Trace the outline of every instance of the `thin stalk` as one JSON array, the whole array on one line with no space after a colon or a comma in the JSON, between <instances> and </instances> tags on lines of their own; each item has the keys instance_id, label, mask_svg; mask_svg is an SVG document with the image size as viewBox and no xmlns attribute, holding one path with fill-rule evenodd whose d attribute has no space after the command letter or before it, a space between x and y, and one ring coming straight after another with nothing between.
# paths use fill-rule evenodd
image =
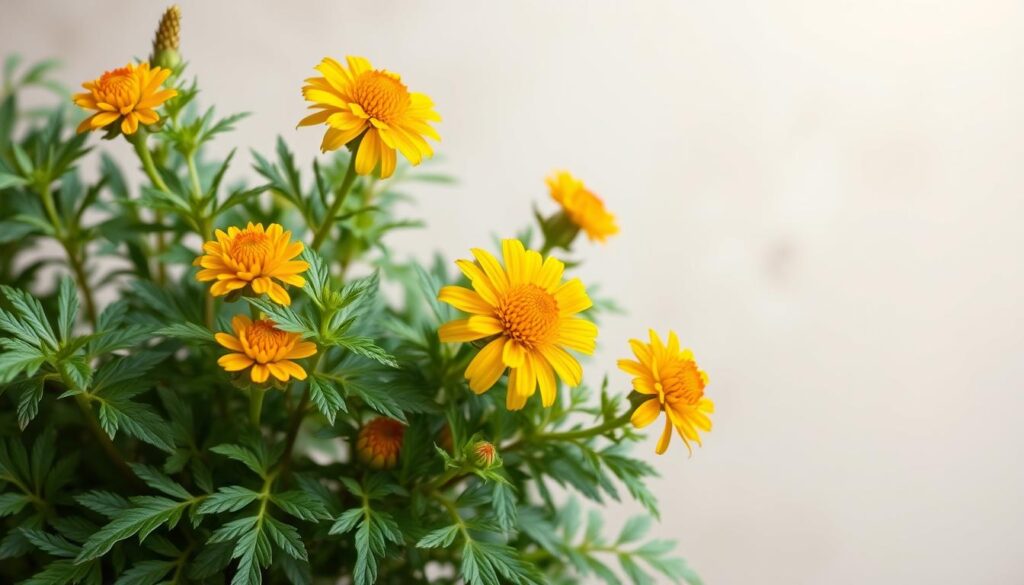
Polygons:
<instances>
[{"instance_id":1,"label":"thin stalk","mask_svg":"<svg viewBox=\"0 0 1024 585\"><path fill-rule=\"evenodd\" d=\"M266 391L262 388L252 387L250 390L250 420L254 427L259 429L263 402Z\"/></svg>"},{"instance_id":2,"label":"thin stalk","mask_svg":"<svg viewBox=\"0 0 1024 585\"><path fill-rule=\"evenodd\" d=\"M567 441L584 439L596 436L618 428L624 425L630 421L632 415L632 411L628 411L621 416L605 423L588 429L584 429L573 431L549 433L541 433L533 436L534 440L544 441L559 440Z\"/></svg>"},{"instance_id":3,"label":"thin stalk","mask_svg":"<svg viewBox=\"0 0 1024 585\"><path fill-rule=\"evenodd\" d=\"M147 176L152 184L160 190L169 193L169 189L157 170L151 154L147 145L148 133L141 129L134 134L128 137L136 152ZM159 283L166 283L166 266L159 258L166 250L167 243L163 230L157 230L156 235L156 250L157 278ZM155 211L155 221L162 229L163 223L163 215L161 211Z\"/></svg>"},{"instance_id":4,"label":"thin stalk","mask_svg":"<svg viewBox=\"0 0 1024 585\"><path fill-rule=\"evenodd\" d=\"M39 193L45 210L54 230L55 238L60 242L66 253L69 265L73 272L83 295L87 317L94 330L96 327L98 314L93 291L84 269L84 258L80 258L69 238L57 212L55 203L49 183L39 189Z\"/></svg>"},{"instance_id":5,"label":"thin stalk","mask_svg":"<svg viewBox=\"0 0 1024 585\"><path fill-rule=\"evenodd\" d=\"M285 448L280 466L281 471L287 471L291 463L294 444L297 438L298 432L304 419L306 410L310 399L310 385L308 381L307 382L301 398L291 416L285 439ZM315 375L319 369L322 352L318 352L313 358L310 369L310 374Z\"/></svg>"},{"instance_id":6,"label":"thin stalk","mask_svg":"<svg viewBox=\"0 0 1024 585\"><path fill-rule=\"evenodd\" d=\"M334 200L328 209L322 224L316 231L310 247L315 251L319 249L325 239L329 234L333 225L338 212L341 208L356 178L355 163L356 157L354 153L350 158L348 169L342 183L337 192Z\"/></svg>"}]
</instances>

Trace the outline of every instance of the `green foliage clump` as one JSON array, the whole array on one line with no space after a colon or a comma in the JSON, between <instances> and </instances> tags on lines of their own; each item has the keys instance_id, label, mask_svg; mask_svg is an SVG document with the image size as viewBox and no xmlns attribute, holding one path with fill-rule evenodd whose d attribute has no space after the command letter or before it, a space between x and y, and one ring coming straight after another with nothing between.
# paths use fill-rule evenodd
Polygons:
<instances>
[{"instance_id":1,"label":"green foliage clump","mask_svg":"<svg viewBox=\"0 0 1024 585\"><path fill-rule=\"evenodd\" d=\"M70 103L43 63L20 75L13 58L5 66L0 126L0 581L33 585L292 582L528 584L573 583L595 577L609 583L699 582L672 550L672 542L643 539L658 506L646 483L656 470L628 454L638 437L627 423L631 407L623 392L581 387L568 391L549 409L532 399L522 411L505 410L505 381L481 396L468 391L463 374L476 348L440 343L438 326L455 315L435 298L441 286L458 280L440 257L428 268L396 257L386 242L391 232L420 225L397 214L407 190L423 182L446 183L445 175L403 167L387 182L367 175L344 187L349 197L336 206L351 160L344 150L302 172L282 139L271 157L252 151L257 184L231 183L226 179L235 151L218 161L208 158L207 145L243 119L196 108L197 83L186 81L180 64L172 80L180 94L166 104L160 122L130 141L147 175L138 189L108 153L90 154L89 135L74 133L77 113L64 105L29 113L18 108L23 89L42 84ZM281 223L306 242L326 224L329 236L319 250L306 249L306 284L286 308L259 296L231 302L211 298L191 266L212 229L250 222ZM305 362L308 378L271 390L240 384L217 365L216 332L230 331L230 316L251 311L268 316L280 327L318 345L316 360ZM365 422L383 416L406 426L396 467L380 470L361 463L354 446ZM647 509L610 539L602 531L601 506L628 496ZM486 440L496 453L482 458L473 448ZM592 504L584 522L580 498Z\"/></svg>"}]
</instances>

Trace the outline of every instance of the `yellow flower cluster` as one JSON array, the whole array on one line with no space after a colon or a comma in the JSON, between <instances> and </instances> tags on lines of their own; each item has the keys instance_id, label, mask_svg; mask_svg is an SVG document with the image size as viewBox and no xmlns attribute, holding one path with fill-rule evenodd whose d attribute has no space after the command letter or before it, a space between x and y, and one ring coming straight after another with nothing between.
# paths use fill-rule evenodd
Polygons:
<instances>
[{"instance_id":1,"label":"yellow flower cluster","mask_svg":"<svg viewBox=\"0 0 1024 585\"><path fill-rule=\"evenodd\" d=\"M581 384L584 369L570 351L591 355L595 348L598 326L579 315L593 305L580 279L564 280L565 264L510 239L502 241L502 262L485 250L472 249L473 259L456 262L471 287L444 286L438 298L469 315L440 326L440 341L478 343L480 348L464 371L470 389L478 395L488 391L508 372L506 407L511 410L522 409L539 388L541 404L546 408L556 403L558 379L571 388ZM326 125L321 148L325 152L349 146L353 152L350 172L387 178L395 172L398 151L415 166L434 153L425 138L441 139L430 123L441 121L429 96L409 91L397 73L375 68L365 58L349 56L344 64L326 57L315 68L322 76L307 79L301 92L314 112L301 120L299 126ZM230 227L202 246L205 253L194 261L199 282L213 282L209 293L215 297L265 294L274 302L286 306L292 302L285 285L303 287L307 262L297 259L304 246L279 225L248 224L245 228ZM708 377L697 366L690 351L681 349L676 334L670 331L666 345L652 330L649 343L630 341L636 360L620 360L619 367L633 377L633 389L645 398L631 415L632 424L641 429L665 412L666 424L656 449L659 454L667 450L673 427L687 446L701 441L698 431L710 431L713 403L703 396ZM79 132L100 129L120 120L120 132L129 136L142 124L156 124L160 118L155 109L178 93L162 87L172 71L141 62L110 71L83 86L88 92L74 95L75 104L93 113L80 124ZM273 321L236 316L232 321L233 334L217 333L216 340L231 352L218 361L229 373L248 369L254 383L306 378L306 370L293 361L316 354L316 346L276 327ZM602 242L619 231L616 221L601 199L568 172L559 171L547 179L551 197L562 207L557 221L564 222L571 238L581 229L592 240ZM405 426L389 419L376 419L360 431L358 452L373 467L394 466ZM174 38L171 15L166 36Z\"/></svg>"}]
</instances>

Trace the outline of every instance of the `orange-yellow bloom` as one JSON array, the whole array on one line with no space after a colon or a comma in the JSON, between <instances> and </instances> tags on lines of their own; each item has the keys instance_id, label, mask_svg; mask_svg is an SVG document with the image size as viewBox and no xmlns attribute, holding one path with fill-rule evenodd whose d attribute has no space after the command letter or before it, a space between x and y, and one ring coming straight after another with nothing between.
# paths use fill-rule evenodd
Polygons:
<instances>
[{"instance_id":1,"label":"orange-yellow bloom","mask_svg":"<svg viewBox=\"0 0 1024 585\"><path fill-rule=\"evenodd\" d=\"M383 417L378 417L366 424L359 432L356 446L359 459L374 469L391 469L397 464L399 453L403 443L406 426L399 421Z\"/></svg>"},{"instance_id":2,"label":"orange-yellow bloom","mask_svg":"<svg viewBox=\"0 0 1024 585\"><path fill-rule=\"evenodd\" d=\"M316 68L324 76L307 79L302 91L306 100L313 103L309 109L320 110L299 121L299 126L326 124L328 128L324 136L321 147L322 151L336 150L362 136L355 158L355 171L361 175L371 174L379 165L381 178L388 178L396 168L396 148L414 165L434 154L424 136L440 141L440 136L427 122L440 120L429 97L421 93L410 93L397 74L383 69L373 69L369 61L361 57L351 57L347 57L347 68L332 58L324 58Z\"/></svg>"},{"instance_id":3,"label":"orange-yellow bloom","mask_svg":"<svg viewBox=\"0 0 1024 585\"><path fill-rule=\"evenodd\" d=\"M649 396L632 414L631 421L636 428L644 428L653 422L663 410L666 414L665 426L656 448L658 454L664 453L668 447L674 427L687 447L692 452L690 441L702 444L697 430L709 432L713 426L708 415L714 412L714 403L704 396L704 389L708 382L707 374L699 369L689 349L681 349L678 338L674 332L669 331L667 345L663 344L657 333L651 329L649 343L631 339L630 344L638 361L623 359L618 361L619 368L634 377L632 382L635 392Z\"/></svg>"},{"instance_id":4,"label":"orange-yellow bloom","mask_svg":"<svg viewBox=\"0 0 1024 585\"><path fill-rule=\"evenodd\" d=\"M438 330L442 342L465 342L494 337L471 361L465 373L471 389L479 395L491 388L509 367L510 371L506 406L511 410L521 409L539 386L543 406L552 406L556 397L555 372L568 386L577 386L582 380L582 366L565 348L588 354L593 352L598 331L594 323L574 316L590 307L592 303L579 279L562 282L564 264L551 256L544 261L538 252L525 250L520 240L509 239L502 242L504 267L487 251L480 249L471 250L477 261L460 260L456 263L470 281L474 290L456 286L442 287L438 299L472 315L445 324Z\"/></svg>"},{"instance_id":5,"label":"orange-yellow bloom","mask_svg":"<svg viewBox=\"0 0 1024 585\"><path fill-rule=\"evenodd\" d=\"M169 99L177 95L176 89L162 89L162 84L170 74L170 70L159 67L150 68L149 62L136 65L129 63L124 67L105 72L99 79L81 84L88 92L73 95L74 103L85 110L92 110L96 112L82 122L77 129L78 133L100 129L120 119L120 131L126 135L134 134L140 124L154 124L160 119L155 109Z\"/></svg>"},{"instance_id":6,"label":"orange-yellow bloom","mask_svg":"<svg viewBox=\"0 0 1024 585\"><path fill-rule=\"evenodd\" d=\"M292 377L303 381L307 376L305 370L293 360L305 358L313 355L318 351L315 343L302 341L299 334L278 330L273 321L266 319L253 320L243 315L236 315L232 320L232 325L235 335L219 332L215 336L217 342L234 353L227 354L218 359L218 364L229 372L241 371L251 367L250 377L253 382L260 383L266 382L270 375L282 382L286 382Z\"/></svg>"},{"instance_id":7,"label":"orange-yellow bloom","mask_svg":"<svg viewBox=\"0 0 1024 585\"><path fill-rule=\"evenodd\" d=\"M290 305L291 300L287 290L274 280L300 287L304 287L305 281L301 274L309 268L308 262L293 259L303 252L302 242L291 242L291 232L283 230L280 224L272 224L265 230L263 225L250 222L245 229L230 227L226 233L221 230L216 230L216 241L207 241L203 247L206 254L196 259L192 264L204 268L196 274L199 282L216 281L210 289L211 295L220 296L248 287L257 294L267 293L274 302L283 305Z\"/></svg>"},{"instance_id":8,"label":"orange-yellow bloom","mask_svg":"<svg viewBox=\"0 0 1024 585\"><path fill-rule=\"evenodd\" d=\"M592 241L605 241L607 237L618 233L615 217L605 209L603 201L596 195L585 187L581 181L565 171L559 171L547 179L551 197L560 204L564 212L573 224L586 232L588 237Z\"/></svg>"}]
</instances>

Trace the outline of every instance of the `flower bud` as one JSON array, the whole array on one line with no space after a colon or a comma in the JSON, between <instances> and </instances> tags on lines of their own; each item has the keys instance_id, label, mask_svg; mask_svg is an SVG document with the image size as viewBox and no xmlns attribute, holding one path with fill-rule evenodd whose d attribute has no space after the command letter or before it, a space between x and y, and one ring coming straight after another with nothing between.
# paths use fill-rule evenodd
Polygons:
<instances>
[{"instance_id":1,"label":"flower bud","mask_svg":"<svg viewBox=\"0 0 1024 585\"><path fill-rule=\"evenodd\" d=\"M181 13L178 5L172 5L165 12L161 18L153 43L153 49L150 61L154 66L158 66L173 70L177 69L181 62L179 51L180 43L180 21Z\"/></svg>"},{"instance_id":2,"label":"flower bud","mask_svg":"<svg viewBox=\"0 0 1024 585\"><path fill-rule=\"evenodd\" d=\"M366 424L359 432L356 448L359 459L373 469L391 469L397 464L400 450L404 441L405 425L398 421L383 417L378 417Z\"/></svg>"},{"instance_id":3,"label":"flower bud","mask_svg":"<svg viewBox=\"0 0 1024 585\"><path fill-rule=\"evenodd\" d=\"M501 465L501 460L494 445L487 441L477 441L471 445L470 450L469 457L472 463L478 467L484 469L490 469Z\"/></svg>"}]
</instances>

